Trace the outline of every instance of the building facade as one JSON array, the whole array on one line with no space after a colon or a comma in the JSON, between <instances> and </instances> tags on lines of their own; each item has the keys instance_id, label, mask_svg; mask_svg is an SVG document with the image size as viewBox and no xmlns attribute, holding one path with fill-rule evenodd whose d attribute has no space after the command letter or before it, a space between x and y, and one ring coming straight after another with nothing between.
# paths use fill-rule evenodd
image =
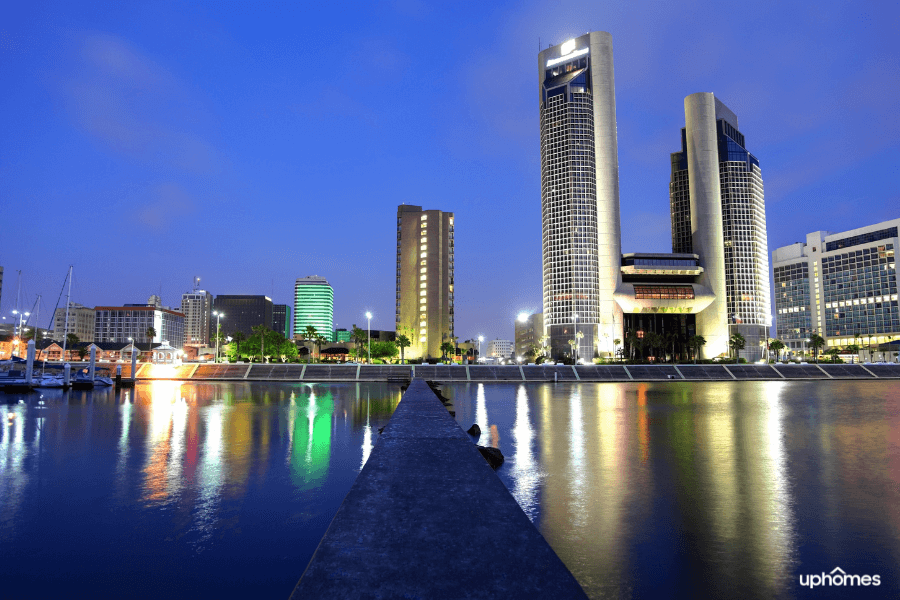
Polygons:
<instances>
[{"instance_id":1,"label":"building facade","mask_svg":"<svg viewBox=\"0 0 900 600\"><path fill-rule=\"evenodd\" d=\"M714 298L709 307L697 316L697 333L706 339L705 356L714 356L728 352L728 339L737 332L745 338L746 345L740 356L749 360L757 360L768 336L772 315L770 299L767 239L763 183L758 159L747 150L744 136L739 130L737 116L711 93L696 93L685 98L686 127L682 131L682 150L671 155L671 171L670 195L673 253L697 253L704 271L699 283L713 292Z\"/></svg>"},{"instance_id":2,"label":"building facade","mask_svg":"<svg viewBox=\"0 0 900 600\"><path fill-rule=\"evenodd\" d=\"M514 327L515 345L515 353L518 358L523 358L527 356L532 346L541 347L544 334L544 324L543 313L537 313L529 315L524 313L516 319Z\"/></svg>"},{"instance_id":3,"label":"building facade","mask_svg":"<svg viewBox=\"0 0 900 600\"><path fill-rule=\"evenodd\" d=\"M272 316L273 304L270 298L260 295L217 295L214 300L213 311L222 314L221 321L221 330L226 336L230 336L239 331L248 337L254 334L252 328L261 325L268 327L272 324ZM212 315L211 319L216 321L216 316Z\"/></svg>"},{"instance_id":4,"label":"building facade","mask_svg":"<svg viewBox=\"0 0 900 600\"><path fill-rule=\"evenodd\" d=\"M592 32L539 52L538 60L541 148L543 300L544 325L554 357L571 351L568 342L573 339L576 322L583 337L578 339L578 356L609 355L613 351L611 340L622 335L622 311L612 297L621 282L619 266L621 255L616 117L612 45L611 34L604 32Z\"/></svg>"},{"instance_id":5,"label":"building facade","mask_svg":"<svg viewBox=\"0 0 900 600\"><path fill-rule=\"evenodd\" d=\"M126 344L132 340L138 343L154 343L173 342L177 344L184 339L184 314L170 309L144 305L126 305L121 307L99 306L95 308L95 328L94 341ZM152 327L155 333L153 336L148 336L148 330Z\"/></svg>"},{"instance_id":6,"label":"building facade","mask_svg":"<svg viewBox=\"0 0 900 600\"><path fill-rule=\"evenodd\" d=\"M291 311L289 306L284 304L273 304L273 319L271 329L284 335L286 339L290 339ZM326 338L328 335L326 332Z\"/></svg>"},{"instance_id":7,"label":"building facade","mask_svg":"<svg viewBox=\"0 0 900 600\"><path fill-rule=\"evenodd\" d=\"M66 308L57 308L54 314L54 325L51 339L55 341L63 341L68 333L77 335L79 340L87 342L95 341L95 309L84 306L80 304L70 302L68 313L68 329L67 327Z\"/></svg>"},{"instance_id":8,"label":"building facade","mask_svg":"<svg viewBox=\"0 0 900 600\"><path fill-rule=\"evenodd\" d=\"M196 289L182 295L181 304L181 311L185 316L185 321L183 346L188 346L200 348L209 346L210 340L210 330L213 296L208 291Z\"/></svg>"},{"instance_id":9,"label":"building facade","mask_svg":"<svg viewBox=\"0 0 900 600\"><path fill-rule=\"evenodd\" d=\"M512 356L514 348L514 343L510 340L493 339L493 340L488 341L487 347L487 352L486 356L504 359L508 359Z\"/></svg>"},{"instance_id":10,"label":"building facade","mask_svg":"<svg viewBox=\"0 0 900 600\"><path fill-rule=\"evenodd\" d=\"M775 288L776 336L794 352L806 350L810 335L816 334L825 338L827 347L846 347L853 344L865 347L886 344L900 337L900 310L898 306L898 283L896 265L896 252L899 243L900 218L840 233L820 231L807 234L805 243L798 243L776 249L772 253Z\"/></svg>"},{"instance_id":11,"label":"building facade","mask_svg":"<svg viewBox=\"0 0 900 600\"><path fill-rule=\"evenodd\" d=\"M413 344L404 352L407 358L435 358L443 356L440 349L443 342L454 342L454 213L437 210L423 210L420 206L400 205L397 212L396 307L396 332L407 336Z\"/></svg>"},{"instance_id":12,"label":"building facade","mask_svg":"<svg viewBox=\"0 0 900 600\"><path fill-rule=\"evenodd\" d=\"M333 289L324 277L314 275L303 278L298 278L295 283L293 330L295 335L303 336L307 326L314 326L319 335L325 336L333 342L334 300L334 293Z\"/></svg>"}]
</instances>

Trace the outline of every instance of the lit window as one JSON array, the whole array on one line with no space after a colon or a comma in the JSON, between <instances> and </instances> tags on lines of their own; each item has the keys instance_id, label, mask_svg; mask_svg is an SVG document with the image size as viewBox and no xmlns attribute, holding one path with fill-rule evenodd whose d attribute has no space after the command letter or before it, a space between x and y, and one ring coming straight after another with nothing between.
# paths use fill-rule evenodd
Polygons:
<instances>
[{"instance_id":1,"label":"lit window","mask_svg":"<svg viewBox=\"0 0 900 600\"><path fill-rule=\"evenodd\" d=\"M427 337L425 336L421 336L420 338L420 342L422 343L426 343L427 341Z\"/></svg>"},{"instance_id":2,"label":"lit window","mask_svg":"<svg viewBox=\"0 0 900 600\"><path fill-rule=\"evenodd\" d=\"M420 280L423 281L425 281L427 279L427 275L424 274L420 276Z\"/></svg>"},{"instance_id":3,"label":"lit window","mask_svg":"<svg viewBox=\"0 0 900 600\"><path fill-rule=\"evenodd\" d=\"M420 292L420 296L425 296L427 292L427 290L423 290Z\"/></svg>"},{"instance_id":4,"label":"lit window","mask_svg":"<svg viewBox=\"0 0 900 600\"><path fill-rule=\"evenodd\" d=\"M427 324L427 322L425 321L421 321L420 323L420 327L425 327Z\"/></svg>"},{"instance_id":5,"label":"lit window","mask_svg":"<svg viewBox=\"0 0 900 600\"><path fill-rule=\"evenodd\" d=\"M422 216L421 214L420 220L424 221L427 220L427 215L423 214Z\"/></svg>"},{"instance_id":6,"label":"lit window","mask_svg":"<svg viewBox=\"0 0 900 600\"><path fill-rule=\"evenodd\" d=\"M426 252L422 252L420 255L420 258L425 258L427 257L427 253Z\"/></svg>"}]
</instances>

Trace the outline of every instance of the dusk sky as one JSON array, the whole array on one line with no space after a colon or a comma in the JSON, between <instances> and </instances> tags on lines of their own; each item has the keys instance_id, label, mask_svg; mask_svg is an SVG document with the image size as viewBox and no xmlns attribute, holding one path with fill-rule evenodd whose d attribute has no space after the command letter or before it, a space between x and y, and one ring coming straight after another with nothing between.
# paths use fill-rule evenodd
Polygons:
<instances>
[{"instance_id":1,"label":"dusk sky","mask_svg":"<svg viewBox=\"0 0 900 600\"><path fill-rule=\"evenodd\" d=\"M267 294L277 303L292 304L294 279L314 274L326 277L335 290L335 326L365 325L366 309L374 313L372 328L393 330L397 204L407 203L456 213L456 336L512 339L515 314L541 311L541 215L537 51L593 29L613 34L623 252L671 252L669 205L670 153L679 150L685 95L711 91L736 113L749 150L759 158L764 181L770 252L817 230L840 231L900 217L900 11L896 2L459 2L266 3L262 2L6 2L0 10L0 205L3 217L0 263L5 269L0 310L8 322L16 302L17 270L21 270L24 310L42 293L40 327L47 327L69 265L76 267L72 300L88 306L142 303L161 290L162 304L177 308L196 275L212 294Z\"/></svg>"}]
</instances>

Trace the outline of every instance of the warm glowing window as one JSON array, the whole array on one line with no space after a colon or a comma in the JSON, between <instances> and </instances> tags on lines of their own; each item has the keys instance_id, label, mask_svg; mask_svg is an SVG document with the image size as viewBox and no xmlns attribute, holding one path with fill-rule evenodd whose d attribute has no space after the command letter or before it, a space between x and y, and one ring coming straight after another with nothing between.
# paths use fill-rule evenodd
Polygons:
<instances>
[{"instance_id":1,"label":"warm glowing window","mask_svg":"<svg viewBox=\"0 0 900 600\"><path fill-rule=\"evenodd\" d=\"M427 279L427 275L424 274L420 276L420 280L423 281L425 281Z\"/></svg>"},{"instance_id":2,"label":"warm glowing window","mask_svg":"<svg viewBox=\"0 0 900 600\"><path fill-rule=\"evenodd\" d=\"M427 253L426 252L422 252L420 255L420 258L425 258L427 257Z\"/></svg>"},{"instance_id":3,"label":"warm glowing window","mask_svg":"<svg viewBox=\"0 0 900 600\"><path fill-rule=\"evenodd\" d=\"M420 293L420 296L425 296L427 292L426 290L422 290Z\"/></svg>"},{"instance_id":4,"label":"warm glowing window","mask_svg":"<svg viewBox=\"0 0 900 600\"><path fill-rule=\"evenodd\" d=\"M634 285L636 299L694 299L694 289L690 286L660 285L638 285Z\"/></svg>"}]
</instances>

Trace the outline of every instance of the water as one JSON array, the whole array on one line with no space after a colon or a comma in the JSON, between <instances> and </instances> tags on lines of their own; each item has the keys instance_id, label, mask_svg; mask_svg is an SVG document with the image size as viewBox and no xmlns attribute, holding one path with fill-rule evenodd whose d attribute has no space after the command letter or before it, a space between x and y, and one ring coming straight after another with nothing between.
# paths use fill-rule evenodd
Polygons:
<instances>
[{"instance_id":1,"label":"water","mask_svg":"<svg viewBox=\"0 0 900 600\"><path fill-rule=\"evenodd\" d=\"M500 447L507 461L497 472L522 507L592 598L782 598L855 596L900 598L900 382L796 382L573 384L462 384L444 386L444 393L453 399L457 419L464 429L477 422L483 431L478 444ZM829 573L837 566L850 575L880 574L880 587L799 587L800 575Z\"/></svg>"},{"instance_id":2,"label":"water","mask_svg":"<svg viewBox=\"0 0 900 600\"><path fill-rule=\"evenodd\" d=\"M841 594L900 597L900 382L775 382L708 383L462 384L444 387L465 430L475 421L484 429L480 443L500 447L508 461L496 472L592 598L752 597L765 598L836 597ZM0 598L99 597L158 598L236 597L287 598L400 398L398 388L381 384L290 384L154 382L131 391L45 392L42 406L32 394L25 405L4 394L0 444ZM838 566L850 574L880 574L880 588L799 588L799 576L830 571Z\"/></svg>"},{"instance_id":3,"label":"water","mask_svg":"<svg viewBox=\"0 0 900 600\"><path fill-rule=\"evenodd\" d=\"M148 598L287 598L376 441L378 428L386 424L400 398L398 387L384 384L324 384L182 383L163 381L140 385L133 391L44 392L44 397L5 395L0 434L0 598L103 597Z\"/></svg>"}]
</instances>

